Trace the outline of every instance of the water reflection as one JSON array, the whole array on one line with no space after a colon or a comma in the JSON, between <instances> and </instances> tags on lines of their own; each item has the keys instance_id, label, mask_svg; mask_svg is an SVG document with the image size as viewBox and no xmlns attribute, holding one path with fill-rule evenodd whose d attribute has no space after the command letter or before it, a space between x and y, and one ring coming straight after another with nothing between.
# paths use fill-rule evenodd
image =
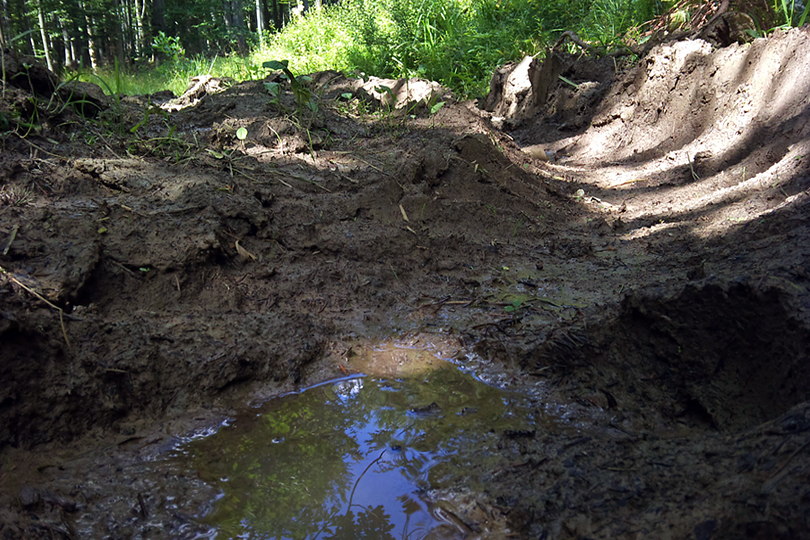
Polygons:
<instances>
[{"instance_id":1,"label":"water reflection","mask_svg":"<svg viewBox=\"0 0 810 540\"><path fill-rule=\"evenodd\" d=\"M528 429L531 423L525 398L490 387L445 363L414 378L389 380L367 377L346 379L268 402L259 415L243 416L213 436L191 442L181 452L204 481L219 485L223 495L204 521L218 529L220 537L263 538L463 538L463 531L440 519L440 514L420 497L429 488L441 486L447 473L456 476L469 466L471 483L475 483L473 469L486 468L500 432L506 429Z\"/></svg>"}]
</instances>

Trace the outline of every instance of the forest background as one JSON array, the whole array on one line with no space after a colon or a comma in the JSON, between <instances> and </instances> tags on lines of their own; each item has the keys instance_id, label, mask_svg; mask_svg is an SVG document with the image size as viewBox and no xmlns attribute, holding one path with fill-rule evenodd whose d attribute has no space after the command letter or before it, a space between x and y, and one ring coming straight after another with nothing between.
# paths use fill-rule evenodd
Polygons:
<instances>
[{"instance_id":1,"label":"forest background","mask_svg":"<svg viewBox=\"0 0 810 540\"><path fill-rule=\"evenodd\" d=\"M396 77L421 77L441 82L462 97L483 95L495 67L528 54L542 54L543 49L567 29L598 49L607 50L630 44L642 44L657 33L683 28L702 13L710 13L729 0L715 2L648 0L0 0L0 45L44 59L49 68L67 78L77 78L99 84L108 94L149 94L166 88L179 95L186 87L191 76L208 74L240 80L261 78L268 73L263 63L269 60L288 60L295 74L334 69L349 73ZM741 10L760 13L755 19L761 35L778 26L802 25L807 17L801 2L794 0L747 0Z\"/></svg>"}]
</instances>

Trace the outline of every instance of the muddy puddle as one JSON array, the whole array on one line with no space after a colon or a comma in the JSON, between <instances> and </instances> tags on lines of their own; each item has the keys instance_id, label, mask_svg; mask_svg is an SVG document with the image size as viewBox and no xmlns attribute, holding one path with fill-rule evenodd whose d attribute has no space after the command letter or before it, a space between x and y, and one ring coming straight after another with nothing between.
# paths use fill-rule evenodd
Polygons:
<instances>
[{"instance_id":1,"label":"muddy puddle","mask_svg":"<svg viewBox=\"0 0 810 540\"><path fill-rule=\"evenodd\" d=\"M364 349L354 348L351 366L361 372L283 396L233 418L214 434L193 440L178 449L172 460L220 490L217 499L200 521L209 526L211 537L294 538L465 538L470 532L446 502L428 495L469 470L492 469L502 433L529 433L550 422L540 417L532 397L491 386L426 349L387 343ZM469 478L471 490L483 489Z\"/></svg>"}]
</instances>

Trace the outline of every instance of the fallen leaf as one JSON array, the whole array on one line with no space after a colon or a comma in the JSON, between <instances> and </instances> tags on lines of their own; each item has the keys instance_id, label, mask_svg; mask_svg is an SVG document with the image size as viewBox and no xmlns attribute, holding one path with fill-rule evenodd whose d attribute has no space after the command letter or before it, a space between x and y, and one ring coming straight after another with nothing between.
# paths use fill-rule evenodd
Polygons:
<instances>
[{"instance_id":1,"label":"fallen leaf","mask_svg":"<svg viewBox=\"0 0 810 540\"><path fill-rule=\"evenodd\" d=\"M238 239L235 242L235 248L238 254L241 258L245 260L249 259L253 260L257 260L257 256L253 254L244 248L240 245Z\"/></svg>"}]
</instances>

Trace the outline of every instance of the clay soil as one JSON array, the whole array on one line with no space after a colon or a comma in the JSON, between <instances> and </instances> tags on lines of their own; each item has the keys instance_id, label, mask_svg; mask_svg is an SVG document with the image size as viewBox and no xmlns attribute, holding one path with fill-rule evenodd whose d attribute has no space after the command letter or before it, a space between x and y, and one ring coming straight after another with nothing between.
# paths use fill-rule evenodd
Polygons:
<instances>
[{"instance_id":1,"label":"clay soil","mask_svg":"<svg viewBox=\"0 0 810 540\"><path fill-rule=\"evenodd\" d=\"M425 106L391 110L357 91L358 82L330 72L313 77L318 112L296 106L290 94L274 104L261 81L245 82L180 103L170 113L154 106L161 96L99 101L103 111L88 120L89 97L78 108L56 106L49 88L7 87L4 119L35 102L39 122L30 131L19 125L2 139L0 170L0 536L4 538L193 537L215 490L154 462L184 436L213 425L245 405L344 374L353 343L393 339L435 339L454 344L456 359L501 385L538 394L538 411L559 418L565 429L502 433L500 467L466 471L431 493L462 525L457 536L540 538L810 538L810 92L808 28L716 50L701 40L660 45L635 64L571 57L562 73L574 86L557 81L542 112L506 133L472 102L447 101L434 115ZM537 144L556 155L556 161L539 160L520 148ZM476 490L464 478L477 477Z\"/></svg>"}]
</instances>

